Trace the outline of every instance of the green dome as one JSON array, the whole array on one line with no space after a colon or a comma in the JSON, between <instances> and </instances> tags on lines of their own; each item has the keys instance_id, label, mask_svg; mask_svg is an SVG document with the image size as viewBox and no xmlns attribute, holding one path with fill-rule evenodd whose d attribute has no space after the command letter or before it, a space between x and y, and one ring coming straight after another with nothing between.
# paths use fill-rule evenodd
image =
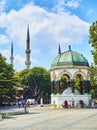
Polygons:
<instances>
[{"instance_id":1,"label":"green dome","mask_svg":"<svg viewBox=\"0 0 97 130\"><path fill-rule=\"evenodd\" d=\"M81 54L77 52L73 51L69 48L69 50L63 53L57 55L53 61L51 65L51 69L52 67L61 66L72 66L70 65L75 66L85 66L89 67L89 64L86 58Z\"/></svg>"}]
</instances>

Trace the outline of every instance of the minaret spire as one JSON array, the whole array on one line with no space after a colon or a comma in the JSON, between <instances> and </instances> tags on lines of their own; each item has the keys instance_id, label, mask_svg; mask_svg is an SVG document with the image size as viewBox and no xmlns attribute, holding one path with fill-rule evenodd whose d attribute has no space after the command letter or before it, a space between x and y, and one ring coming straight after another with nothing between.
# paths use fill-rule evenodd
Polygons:
<instances>
[{"instance_id":1,"label":"minaret spire","mask_svg":"<svg viewBox=\"0 0 97 130\"><path fill-rule=\"evenodd\" d=\"M13 53L13 42L11 42L11 58L10 56L11 62L12 67L13 65L13 58L14 60Z\"/></svg>"},{"instance_id":2,"label":"minaret spire","mask_svg":"<svg viewBox=\"0 0 97 130\"><path fill-rule=\"evenodd\" d=\"M58 54L61 54L60 42L59 44L59 49Z\"/></svg>"},{"instance_id":3,"label":"minaret spire","mask_svg":"<svg viewBox=\"0 0 97 130\"><path fill-rule=\"evenodd\" d=\"M69 45L69 51L71 51L71 45Z\"/></svg>"},{"instance_id":4,"label":"minaret spire","mask_svg":"<svg viewBox=\"0 0 97 130\"><path fill-rule=\"evenodd\" d=\"M31 51L30 46L30 37L29 30L29 26L28 24L27 33L26 46L26 51L25 49L26 57L26 63L25 61L26 68L30 68L31 61L30 60L30 55Z\"/></svg>"},{"instance_id":5,"label":"minaret spire","mask_svg":"<svg viewBox=\"0 0 97 130\"><path fill-rule=\"evenodd\" d=\"M30 37L29 30L29 26L28 24L27 33L27 48L30 48Z\"/></svg>"}]
</instances>

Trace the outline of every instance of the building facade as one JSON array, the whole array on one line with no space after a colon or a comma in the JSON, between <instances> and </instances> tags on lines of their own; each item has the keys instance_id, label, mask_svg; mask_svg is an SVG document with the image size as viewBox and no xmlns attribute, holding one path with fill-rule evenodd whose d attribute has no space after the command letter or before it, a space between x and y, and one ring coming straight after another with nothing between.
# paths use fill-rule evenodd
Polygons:
<instances>
[{"instance_id":1,"label":"building facade","mask_svg":"<svg viewBox=\"0 0 97 130\"><path fill-rule=\"evenodd\" d=\"M69 50L65 52L61 53L58 54L52 62L51 67L51 92L53 96L52 97L51 98L51 102L53 102L52 99L54 95L55 96L56 95L60 95L63 93L60 91L62 86L60 84L62 77L66 78L65 79L64 85L64 89L68 89L68 87L70 91L71 89L71 93L65 95L69 95L69 96L73 94L76 95L75 82L76 78L80 79L79 80L79 92L78 96L79 95L82 97L81 95L84 95L84 98L86 94L87 96L88 94L89 98L88 100L90 100L91 96L90 95L90 77L89 64L86 58L81 54L75 51L73 51L71 50L71 46L69 46ZM83 98L82 98L78 100L83 100ZM56 92L55 94L55 90L56 88ZM64 98L66 98L65 96ZM89 103L89 101L87 102Z\"/></svg>"}]
</instances>

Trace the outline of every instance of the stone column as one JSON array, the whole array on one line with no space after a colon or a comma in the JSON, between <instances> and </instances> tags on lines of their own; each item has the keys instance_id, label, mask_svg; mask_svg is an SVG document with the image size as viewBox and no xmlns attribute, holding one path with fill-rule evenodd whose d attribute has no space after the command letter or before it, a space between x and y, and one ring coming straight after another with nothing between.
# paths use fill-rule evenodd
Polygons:
<instances>
[{"instance_id":1,"label":"stone column","mask_svg":"<svg viewBox=\"0 0 97 130\"><path fill-rule=\"evenodd\" d=\"M82 96L83 93L83 81L80 81L80 92Z\"/></svg>"},{"instance_id":2,"label":"stone column","mask_svg":"<svg viewBox=\"0 0 97 130\"><path fill-rule=\"evenodd\" d=\"M60 80L57 80L56 84L57 82L57 93L60 93Z\"/></svg>"},{"instance_id":3,"label":"stone column","mask_svg":"<svg viewBox=\"0 0 97 130\"><path fill-rule=\"evenodd\" d=\"M86 80L84 80L84 93L88 93L88 81Z\"/></svg>"},{"instance_id":4,"label":"stone column","mask_svg":"<svg viewBox=\"0 0 97 130\"><path fill-rule=\"evenodd\" d=\"M71 79L70 82L70 86L72 90L72 94L73 93L75 92L74 85L74 79Z\"/></svg>"},{"instance_id":5,"label":"stone column","mask_svg":"<svg viewBox=\"0 0 97 130\"><path fill-rule=\"evenodd\" d=\"M65 88L69 87L67 85L67 83L69 82L65 81L64 84Z\"/></svg>"},{"instance_id":6,"label":"stone column","mask_svg":"<svg viewBox=\"0 0 97 130\"><path fill-rule=\"evenodd\" d=\"M90 93L90 81L88 79L87 84L87 89L88 87L87 92L89 95Z\"/></svg>"},{"instance_id":7,"label":"stone column","mask_svg":"<svg viewBox=\"0 0 97 130\"><path fill-rule=\"evenodd\" d=\"M67 86L68 87L70 87L70 81L66 82Z\"/></svg>"},{"instance_id":8,"label":"stone column","mask_svg":"<svg viewBox=\"0 0 97 130\"><path fill-rule=\"evenodd\" d=\"M51 81L51 93L54 93L54 81Z\"/></svg>"}]
</instances>

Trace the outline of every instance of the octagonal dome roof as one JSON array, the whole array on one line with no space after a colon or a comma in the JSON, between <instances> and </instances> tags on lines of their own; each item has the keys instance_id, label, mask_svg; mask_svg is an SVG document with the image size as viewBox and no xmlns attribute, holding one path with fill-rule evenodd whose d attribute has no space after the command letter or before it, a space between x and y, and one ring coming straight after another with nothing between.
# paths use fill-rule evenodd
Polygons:
<instances>
[{"instance_id":1,"label":"octagonal dome roof","mask_svg":"<svg viewBox=\"0 0 97 130\"><path fill-rule=\"evenodd\" d=\"M76 66L85 66L89 67L89 64L86 58L81 54L75 51L72 51L70 46L69 45L69 50L65 52L58 54L52 62L51 67L52 68L58 66L71 66L69 65Z\"/></svg>"}]
</instances>

